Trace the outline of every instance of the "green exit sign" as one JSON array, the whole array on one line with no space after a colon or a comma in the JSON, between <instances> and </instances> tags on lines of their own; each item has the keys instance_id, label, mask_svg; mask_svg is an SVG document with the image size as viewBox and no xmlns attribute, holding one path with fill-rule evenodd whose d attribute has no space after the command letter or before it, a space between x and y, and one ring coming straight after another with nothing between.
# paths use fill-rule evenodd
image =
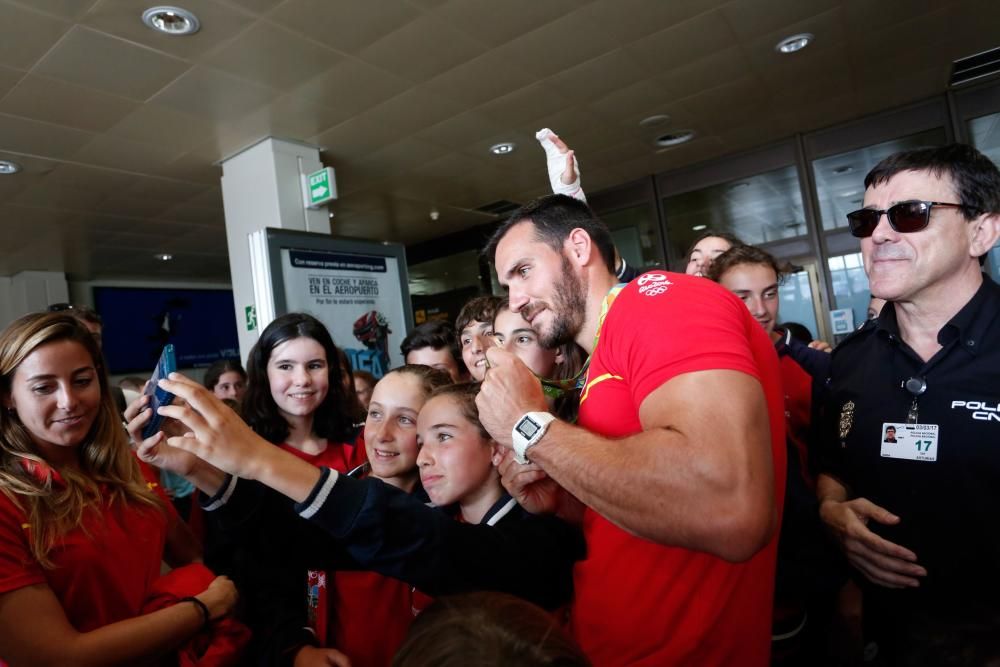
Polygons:
<instances>
[{"instance_id":1,"label":"green exit sign","mask_svg":"<svg viewBox=\"0 0 1000 667\"><path fill-rule=\"evenodd\" d=\"M305 203L308 208L316 208L336 198L337 194L335 176L333 168L327 167L305 176Z\"/></svg>"}]
</instances>

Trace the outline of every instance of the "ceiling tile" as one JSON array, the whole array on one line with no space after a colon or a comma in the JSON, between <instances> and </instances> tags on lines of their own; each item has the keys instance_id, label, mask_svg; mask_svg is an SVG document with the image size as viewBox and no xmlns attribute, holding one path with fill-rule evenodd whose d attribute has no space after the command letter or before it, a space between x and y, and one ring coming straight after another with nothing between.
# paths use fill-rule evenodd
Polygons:
<instances>
[{"instance_id":1,"label":"ceiling tile","mask_svg":"<svg viewBox=\"0 0 1000 667\"><path fill-rule=\"evenodd\" d=\"M27 8L6 3L0 3L0 63L13 68L28 69L57 42L70 27L69 22L50 16L40 14Z\"/></svg>"},{"instance_id":2,"label":"ceiling tile","mask_svg":"<svg viewBox=\"0 0 1000 667\"><path fill-rule=\"evenodd\" d=\"M282 3L284 0L222 0L223 3L236 6L247 11L257 14L266 14Z\"/></svg>"},{"instance_id":3,"label":"ceiling tile","mask_svg":"<svg viewBox=\"0 0 1000 667\"><path fill-rule=\"evenodd\" d=\"M621 48L570 67L550 77L543 85L550 85L560 92L562 96L574 102L585 103L610 92L637 82L646 77L647 73L634 58Z\"/></svg>"},{"instance_id":4,"label":"ceiling tile","mask_svg":"<svg viewBox=\"0 0 1000 667\"><path fill-rule=\"evenodd\" d=\"M149 169L148 173L162 177L214 185L220 184L223 169L215 163L222 157L214 148L204 147L184 154L179 158L161 167L154 166Z\"/></svg>"},{"instance_id":5,"label":"ceiling tile","mask_svg":"<svg viewBox=\"0 0 1000 667\"><path fill-rule=\"evenodd\" d=\"M488 136L492 136L501 132L501 128L509 123L501 121L497 122L489 118L486 114L477 110L463 113L440 123L418 131L415 136L433 143L456 150L465 148L468 144Z\"/></svg>"},{"instance_id":6,"label":"ceiling tile","mask_svg":"<svg viewBox=\"0 0 1000 667\"><path fill-rule=\"evenodd\" d=\"M136 102L49 78L29 74L9 93L0 102L0 112L26 117L88 131L99 132L107 130L140 105Z\"/></svg>"},{"instance_id":7,"label":"ceiling tile","mask_svg":"<svg viewBox=\"0 0 1000 667\"><path fill-rule=\"evenodd\" d=\"M626 50L638 60L641 66L651 72L690 64L729 48L737 40L725 20L717 11L711 11L697 16L674 26L650 35L626 46Z\"/></svg>"},{"instance_id":8,"label":"ceiling tile","mask_svg":"<svg viewBox=\"0 0 1000 667\"><path fill-rule=\"evenodd\" d=\"M157 217L159 219L171 220L196 224L207 225L211 225L224 224L224 210L220 207L212 207L200 206L188 203L182 203L169 209Z\"/></svg>"},{"instance_id":9,"label":"ceiling tile","mask_svg":"<svg viewBox=\"0 0 1000 667\"><path fill-rule=\"evenodd\" d=\"M507 54L507 47L501 47L460 65L423 84L422 89L434 95L454 101L456 113L469 108L473 108L531 84L536 78L528 69L521 66Z\"/></svg>"},{"instance_id":10,"label":"ceiling tile","mask_svg":"<svg viewBox=\"0 0 1000 667\"><path fill-rule=\"evenodd\" d=\"M578 10L602 27L621 44L629 43L652 33L683 22L697 14L711 8L712 2L673 0L665 2L650 2L646 0L600 0ZM700 4L710 6L704 7L696 7Z\"/></svg>"},{"instance_id":11,"label":"ceiling tile","mask_svg":"<svg viewBox=\"0 0 1000 667\"><path fill-rule=\"evenodd\" d=\"M877 2L871 2L867 0L845 0L843 3L852 31L870 32L880 30L887 26L915 16L926 14L941 7L941 3L936 0L881 0Z\"/></svg>"},{"instance_id":12,"label":"ceiling tile","mask_svg":"<svg viewBox=\"0 0 1000 667\"><path fill-rule=\"evenodd\" d=\"M92 134L81 130L30 120L15 116L0 114L0 147L8 151L52 158L63 158L75 152L92 138Z\"/></svg>"},{"instance_id":13,"label":"ceiling tile","mask_svg":"<svg viewBox=\"0 0 1000 667\"><path fill-rule=\"evenodd\" d=\"M106 198L97 207L95 211L117 216L137 218L141 220L151 218L161 213L171 206L171 203L156 199L146 197L140 198L117 195ZM136 230L148 231L156 228L151 226L137 225Z\"/></svg>"},{"instance_id":14,"label":"ceiling tile","mask_svg":"<svg viewBox=\"0 0 1000 667\"><path fill-rule=\"evenodd\" d=\"M356 167L362 169L375 170L383 180L439 158L449 153L449 149L424 140L412 138L405 138L400 141L389 145L373 153L363 160L357 162Z\"/></svg>"},{"instance_id":15,"label":"ceiling tile","mask_svg":"<svg viewBox=\"0 0 1000 667\"><path fill-rule=\"evenodd\" d=\"M371 109L365 115L366 119L377 124L382 129L372 138L378 146L380 134L382 145L396 138L410 135L460 113L463 109L450 100L419 88L413 88Z\"/></svg>"},{"instance_id":16,"label":"ceiling tile","mask_svg":"<svg viewBox=\"0 0 1000 667\"><path fill-rule=\"evenodd\" d=\"M778 104L760 84L758 79L753 75L701 92L696 95L681 99L679 103L692 112L697 119L702 119L710 125L717 126L734 117L746 117L769 109L772 102ZM738 104L731 103L732 100L739 100Z\"/></svg>"},{"instance_id":17,"label":"ceiling tile","mask_svg":"<svg viewBox=\"0 0 1000 667\"><path fill-rule=\"evenodd\" d=\"M843 58L843 43L803 54L803 58L760 70L762 83L775 98L780 99L783 107L790 109L803 105L819 104L830 99L832 90L840 94L852 92L856 87L849 61Z\"/></svg>"},{"instance_id":18,"label":"ceiling tile","mask_svg":"<svg viewBox=\"0 0 1000 667\"><path fill-rule=\"evenodd\" d=\"M278 96L277 91L232 76L216 70L199 66L191 69L155 96L150 103L201 118L217 121L230 121L250 113Z\"/></svg>"},{"instance_id":19,"label":"ceiling tile","mask_svg":"<svg viewBox=\"0 0 1000 667\"><path fill-rule=\"evenodd\" d=\"M621 45L603 26L586 13L577 11L551 22L508 43L504 47L514 61L519 63L539 79L574 67L586 61L616 49Z\"/></svg>"},{"instance_id":20,"label":"ceiling tile","mask_svg":"<svg viewBox=\"0 0 1000 667\"><path fill-rule=\"evenodd\" d=\"M386 143L400 138L405 134L392 127L386 127L366 116L356 116L311 138L310 141L320 146L325 160L337 167L337 161L360 159L378 149Z\"/></svg>"},{"instance_id":21,"label":"ceiling tile","mask_svg":"<svg viewBox=\"0 0 1000 667\"><path fill-rule=\"evenodd\" d=\"M33 207L51 210L61 210L85 212L94 211L98 205L108 197L107 193L81 188L74 185L56 180L50 176L12 199L11 201L25 207Z\"/></svg>"},{"instance_id":22,"label":"ceiling tile","mask_svg":"<svg viewBox=\"0 0 1000 667\"><path fill-rule=\"evenodd\" d=\"M343 122L352 115L340 108L331 108L323 106L310 99L295 95L284 95L257 112L267 117L270 133L303 141Z\"/></svg>"},{"instance_id":23,"label":"ceiling tile","mask_svg":"<svg viewBox=\"0 0 1000 667\"><path fill-rule=\"evenodd\" d=\"M159 145L166 143L183 151L192 149L198 145L211 140L217 133L213 124L193 116L150 104L140 106L106 132L108 136L140 143Z\"/></svg>"},{"instance_id":24,"label":"ceiling tile","mask_svg":"<svg viewBox=\"0 0 1000 667\"><path fill-rule=\"evenodd\" d=\"M843 4L843 0L798 0L792 3L785 0L732 0L719 9L727 21L731 30L742 40L751 41L761 35L779 31L784 34L771 44L771 49L783 37L802 32L793 26L815 15L824 13Z\"/></svg>"},{"instance_id":25,"label":"ceiling tile","mask_svg":"<svg viewBox=\"0 0 1000 667\"><path fill-rule=\"evenodd\" d=\"M56 163L47 178L49 183L58 183L99 194L110 194L124 190L136 182L141 177L123 171L83 165L72 163Z\"/></svg>"},{"instance_id":26,"label":"ceiling tile","mask_svg":"<svg viewBox=\"0 0 1000 667\"><path fill-rule=\"evenodd\" d=\"M358 57L365 61L410 81L417 82L429 79L485 52L486 48L441 20L426 16L410 21L397 30L383 37L358 53Z\"/></svg>"},{"instance_id":27,"label":"ceiling tile","mask_svg":"<svg viewBox=\"0 0 1000 667\"><path fill-rule=\"evenodd\" d=\"M39 63L32 72L64 80L86 87L137 100L145 100L183 73L190 66L186 63L163 54L81 26L75 26Z\"/></svg>"},{"instance_id":28,"label":"ceiling tile","mask_svg":"<svg viewBox=\"0 0 1000 667\"><path fill-rule=\"evenodd\" d=\"M0 67L0 100L27 74L23 71L1 66Z\"/></svg>"},{"instance_id":29,"label":"ceiling tile","mask_svg":"<svg viewBox=\"0 0 1000 667\"><path fill-rule=\"evenodd\" d=\"M204 184L149 177L137 177L132 185L120 191L121 195L135 199L146 199L176 203L184 202L195 203L198 196L212 189L209 185Z\"/></svg>"},{"instance_id":30,"label":"ceiling tile","mask_svg":"<svg viewBox=\"0 0 1000 667\"><path fill-rule=\"evenodd\" d=\"M490 101L476 109L476 113L485 118L498 127L520 127L537 125L536 131L546 124L549 116L573 105L570 99L553 85L546 81L521 88ZM495 131L478 137L496 135Z\"/></svg>"},{"instance_id":31,"label":"ceiling tile","mask_svg":"<svg viewBox=\"0 0 1000 667\"><path fill-rule=\"evenodd\" d=\"M289 89L314 77L328 69L344 56L311 42L288 30L260 21L203 60L205 64L257 83L279 89Z\"/></svg>"},{"instance_id":32,"label":"ceiling tile","mask_svg":"<svg viewBox=\"0 0 1000 667\"><path fill-rule=\"evenodd\" d=\"M734 46L719 51L691 63L670 68L665 68L654 78L673 98L681 98L696 94L701 90L718 86L747 76L751 74L750 65L742 48Z\"/></svg>"},{"instance_id":33,"label":"ceiling tile","mask_svg":"<svg viewBox=\"0 0 1000 667\"><path fill-rule=\"evenodd\" d=\"M654 81L643 80L628 86L611 92L599 98L594 99L586 107L602 117L613 122L622 122L626 110L638 108L659 108L668 104L675 98L662 87Z\"/></svg>"},{"instance_id":34,"label":"ceiling tile","mask_svg":"<svg viewBox=\"0 0 1000 667\"><path fill-rule=\"evenodd\" d=\"M540 2L533 0L506 0L501 5L492 0L452 0L435 10L435 14L479 41L491 45L499 45L538 28L565 15L578 8L583 4L578 0L547 0Z\"/></svg>"},{"instance_id":35,"label":"ceiling tile","mask_svg":"<svg viewBox=\"0 0 1000 667\"><path fill-rule=\"evenodd\" d=\"M419 11L402 0L379 0L375 2L357 2L350 0L288 0L269 15L269 20L282 24L338 51L355 54L384 36L396 30L421 15Z\"/></svg>"},{"instance_id":36,"label":"ceiling tile","mask_svg":"<svg viewBox=\"0 0 1000 667\"><path fill-rule=\"evenodd\" d=\"M195 58L218 47L244 30L255 20L253 16L237 8L214 0L184 0L179 5L197 15L201 25L199 32L185 36L168 35L149 28L141 22L142 11L155 3L132 0L98 0L97 4L85 15L81 22L86 25L137 44L143 45L160 52L187 59Z\"/></svg>"},{"instance_id":37,"label":"ceiling tile","mask_svg":"<svg viewBox=\"0 0 1000 667\"><path fill-rule=\"evenodd\" d=\"M79 18L89 9L95 4L96 0L7 0L10 2L38 12L49 14L62 19L71 20L75 20Z\"/></svg>"},{"instance_id":38,"label":"ceiling tile","mask_svg":"<svg viewBox=\"0 0 1000 667\"><path fill-rule=\"evenodd\" d=\"M151 166L162 166L179 157L182 152L178 147L167 144L156 146L131 142L126 140L102 135L95 138L72 156L74 160L90 164L139 173L147 173Z\"/></svg>"},{"instance_id":39,"label":"ceiling tile","mask_svg":"<svg viewBox=\"0 0 1000 667\"><path fill-rule=\"evenodd\" d=\"M328 108L339 109L351 114L359 113L403 92L411 87L410 83L369 64L353 59L346 59L334 64L330 70L316 77L295 89L291 94L313 100L319 104Z\"/></svg>"}]
</instances>

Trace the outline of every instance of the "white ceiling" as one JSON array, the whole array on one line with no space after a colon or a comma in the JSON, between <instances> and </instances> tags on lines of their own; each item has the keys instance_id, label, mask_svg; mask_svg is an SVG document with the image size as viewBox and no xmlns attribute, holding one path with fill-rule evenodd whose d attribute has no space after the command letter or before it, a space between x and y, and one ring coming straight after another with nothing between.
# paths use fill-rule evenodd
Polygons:
<instances>
[{"instance_id":1,"label":"white ceiling","mask_svg":"<svg viewBox=\"0 0 1000 667\"><path fill-rule=\"evenodd\" d=\"M1000 3L972 0L185 0L178 3L199 16L203 30L191 37L167 37L143 27L140 13L153 3L130 0L0 0L0 157L22 163L22 173L0 178L0 276L33 269L66 271L72 279L139 278L229 279L218 161L266 135L317 143L327 164L336 167L341 198L335 205L334 233L413 243L491 220L473 209L500 199L523 201L546 192L544 160L531 135L543 125L557 130L578 151L587 190L593 191L944 92L952 60L997 45ZM656 134L684 127L699 133L694 142L658 153L651 145ZM798 31L815 33L815 45L789 57L774 52L777 40ZM486 148L499 141L516 141L520 149L504 158L489 155ZM670 124L642 129L638 120L658 113L670 114ZM172 263L152 260L153 252L172 253ZM442 213L435 223L427 216L432 206Z\"/></svg>"}]
</instances>

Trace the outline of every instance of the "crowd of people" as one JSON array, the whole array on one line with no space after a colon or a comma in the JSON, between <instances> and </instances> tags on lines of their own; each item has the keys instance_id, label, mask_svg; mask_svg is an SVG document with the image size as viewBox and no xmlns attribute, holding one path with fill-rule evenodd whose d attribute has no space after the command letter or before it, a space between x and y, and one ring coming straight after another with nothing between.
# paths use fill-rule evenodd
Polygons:
<instances>
[{"instance_id":1,"label":"crowd of people","mask_svg":"<svg viewBox=\"0 0 1000 667\"><path fill-rule=\"evenodd\" d=\"M213 365L201 384L175 373L158 385L176 396L158 433L144 439L150 399L128 388L117 405L100 349L100 318L86 307L62 307L21 317L0 334L0 659L7 664L355 665L1000 665L1000 589L990 567L1000 558L1000 535L990 527L1000 480L1000 289L980 268L1000 237L1000 170L974 148L957 145L911 151L886 158L865 177L864 207L846 216L861 248L876 311L835 348L780 318L778 292L786 268L767 252L721 232L708 232L691 246L682 271L636 271L617 253L607 228L586 204L575 155L556 135L542 131L554 194L525 205L500 225L484 249L507 295L475 297L452 322L430 321L414 328L401 345L405 363L379 378L355 371L321 322L305 312L282 315L265 327L246 361Z\"/></svg>"}]
</instances>

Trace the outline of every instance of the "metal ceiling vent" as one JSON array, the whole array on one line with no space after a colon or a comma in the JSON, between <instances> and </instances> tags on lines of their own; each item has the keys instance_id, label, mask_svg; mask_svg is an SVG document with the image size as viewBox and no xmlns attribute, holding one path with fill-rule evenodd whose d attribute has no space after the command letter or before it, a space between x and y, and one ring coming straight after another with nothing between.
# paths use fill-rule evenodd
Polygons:
<instances>
[{"instance_id":1,"label":"metal ceiling vent","mask_svg":"<svg viewBox=\"0 0 1000 667\"><path fill-rule=\"evenodd\" d=\"M985 77L996 74L1000 71L1000 46L971 56L954 60L949 85L954 86L961 85Z\"/></svg>"}]
</instances>

